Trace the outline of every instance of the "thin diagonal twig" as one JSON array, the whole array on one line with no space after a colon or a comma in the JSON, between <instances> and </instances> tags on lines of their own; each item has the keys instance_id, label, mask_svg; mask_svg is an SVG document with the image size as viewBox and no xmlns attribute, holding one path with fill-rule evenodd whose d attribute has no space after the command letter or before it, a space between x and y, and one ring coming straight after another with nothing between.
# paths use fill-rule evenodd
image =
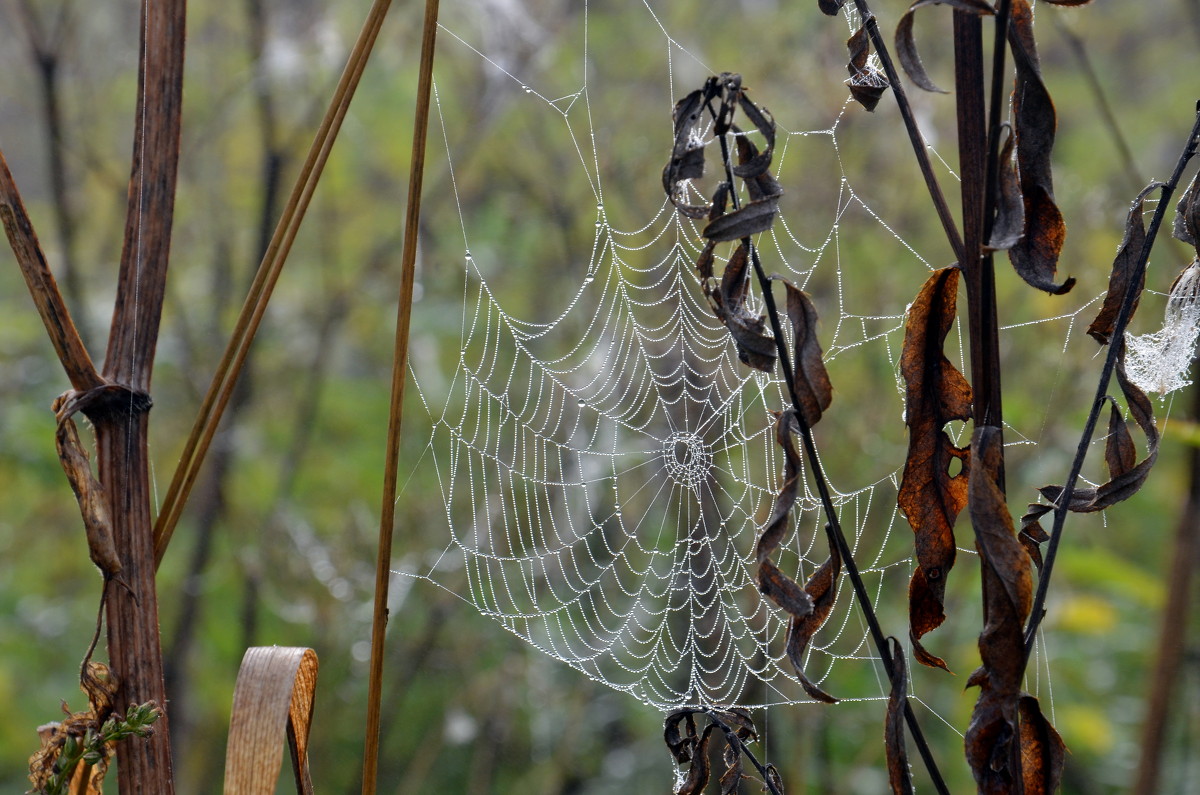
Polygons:
<instances>
[{"instance_id":1,"label":"thin diagonal twig","mask_svg":"<svg viewBox=\"0 0 1200 795\"><path fill-rule=\"evenodd\" d=\"M1174 191L1188 163L1195 154L1200 140L1200 102L1198 102L1195 121L1171 177L1162 187L1157 207L1150 223L1137 261L1128 278L1127 289L1113 328L1110 344L1090 411L1067 478L1063 485L1054 514L1054 520L1029 620L1025 632L1025 664L1027 665L1040 626L1046 612L1045 603L1063 529L1076 484L1089 448L1117 361L1124 344L1125 331L1133 312L1138 285L1142 283L1151 250Z\"/></svg>"}]
</instances>

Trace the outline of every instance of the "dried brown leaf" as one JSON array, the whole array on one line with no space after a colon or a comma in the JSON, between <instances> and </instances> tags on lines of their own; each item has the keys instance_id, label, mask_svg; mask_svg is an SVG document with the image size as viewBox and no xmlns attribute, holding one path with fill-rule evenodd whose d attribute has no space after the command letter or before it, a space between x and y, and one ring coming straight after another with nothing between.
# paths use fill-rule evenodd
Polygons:
<instances>
[{"instance_id":1,"label":"dried brown leaf","mask_svg":"<svg viewBox=\"0 0 1200 795\"><path fill-rule=\"evenodd\" d=\"M973 674L968 683L981 689L965 739L965 747L980 793L1003 795L1016 791L1017 759L1018 704L1024 665L1023 625L1032 605L1032 577L1029 557L1014 535L1011 517L998 481L1003 460L1001 431L994 426L979 426L972 438L973 459L968 504L982 568L985 624L978 641L982 667Z\"/></svg>"},{"instance_id":2,"label":"dried brown leaf","mask_svg":"<svg viewBox=\"0 0 1200 795\"><path fill-rule=\"evenodd\" d=\"M827 703L835 703L839 700L828 694L809 679L803 671L803 656L808 644L829 616L835 600L837 582L841 569L841 557L831 536L830 541L830 557L809 577L804 589L812 599L813 609L809 616L792 618L786 650L804 689L813 699Z\"/></svg>"},{"instance_id":3,"label":"dried brown leaf","mask_svg":"<svg viewBox=\"0 0 1200 795\"><path fill-rule=\"evenodd\" d=\"M677 792L677 795L702 795L710 779L711 773L711 764L708 751L712 733L716 725L710 723L703 731L697 744L691 756L691 765L685 778Z\"/></svg>"},{"instance_id":4,"label":"dried brown leaf","mask_svg":"<svg viewBox=\"0 0 1200 795\"><path fill-rule=\"evenodd\" d=\"M1012 98L1013 124L1025 219L1025 233L1019 242L1009 249L1010 260L1018 274L1030 285L1053 294L1063 294L1073 287L1075 279L1069 278L1061 284L1055 284L1057 264L1066 234L1066 227L1061 213L1054 200L1050 157L1055 138L1056 114L1050 96L1041 76L1033 30L1033 15L1029 0L1012 0L1009 38L1016 68L1016 82Z\"/></svg>"},{"instance_id":5,"label":"dried brown leaf","mask_svg":"<svg viewBox=\"0 0 1200 795\"><path fill-rule=\"evenodd\" d=\"M791 510L797 498L800 458L792 437L790 427L792 420L790 412L784 412L776 417L776 440L784 453L784 470L783 481L776 501L771 519L765 527L756 545L756 560L760 564L769 558L779 546L786 531Z\"/></svg>"},{"instance_id":6,"label":"dried brown leaf","mask_svg":"<svg viewBox=\"0 0 1200 795\"><path fill-rule=\"evenodd\" d=\"M738 94L738 103L743 112L763 137L766 144L765 148L760 154L754 145L743 135L738 136L739 163L733 170L736 176L749 180L755 179L766 172L772 160L775 140L775 120L765 108L760 108L747 98L745 92L741 90ZM749 149L743 149L744 144L750 144Z\"/></svg>"},{"instance_id":7,"label":"dried brown leaf","mask_svg":"<svg viewBox=\"0 0 1200 795\"><path fill-rule=\"evenodd\" d=\"M1200 257L1200 173L1199 171L1182 195L1176 207L1176 213L1173 225L1173 236L1178 239L1195 247Z\"/></svg>"},{"instance_id":8,"label":"dried brown leaf","mask_svg":"<svg viewBox=\"0 0 1200 795\"><path fill-rule=\"evenodd\" d=\"M666 716L664 723L664 739L670 751L677 762L682 764L690 762L698 740L694 719L694 710L686 708L673 711Z\"/></svg>"},{"instance_id":9,"label":"dried brown leaf","mask_svg":"<svg viewBox=\"0 0 1200 795\"><path fill-rule=\"evenodd\" d=\"M687 204L680 185L683 181L702 177L704 169L704 147L695 141L694 131L699 123L705 105L715 95L711 82L703 89L693 91L677 102L673 110L674 140L672 155L663 172L663 185L665 192L679 212L687 217L700 218L707 214L709 207Z\"/></svg>"},{"instance_id":10,"label":"dried brown leaf","mask_svg":"<svg viewBox=\"0 0 1200 795\"><path fill-rule=\"evenodd\" d=\"M1146 236L1143 220L1143 209L1146 196L1152 191L1162 187L1162 183L1154 182L1140 192L1129 210L1123 239L1113 263L1106 296L1100 311L1089 327L1087 332L1101 344L1109 344L1120 308L1128 291L1133 288L1135 294L1133 308L1135 313L1145 281L1144 269L1136 287L1130 287L1130 280L1137 266Z\"/></svg>"},{"instance_id":11,"label":"dried brown leaf","mask_svg":"<svg viewBox=\"0 0 1200 795\"><path fill-rule=\"evenodd\" d=\"M91 559L107 580L116 577L122 571L122 564L116 548L107 498L101 484L93 474L87 452L80 439L75 423L68 413L59 417L56 435L56 447L60 461L80 508ZM62 404L56 401L56 407Z\"/></svg>"},{"instance_id":12,"label":"dried brown leaf","mask_svg":"<svg viewBox=\"0 0 1200 795\"><path fill-rule=\"evenodd\" d=\"M765 334L765 320L762 316L751 313L746 307L749 284L748 278L749 246L744 243L737 248L727 264L720 283L719 304L714 309L733 337L739 358L747 366L767 372L773 369L777 354L774 340Z\"/></svg>"},{"instance_id":13,"label":"dried brown leaf","mask_svg":"<svg viewBox=\"0 0 1200 795\"><path fill-rule=\"evenodd\" d=\"M1125 438L1128 433L1118 415L1110 420L1109 438L1106 444L1106 461L1110 468L1110 479L1099 487L1073 490L1068 509L1075 512L1096 512L1127 499L1137 492L1145 481L1157 458L1160 437L1154 422L1152 405L1144 393L1126 377L1124 366L1124 349L1118 355L1116 371L1118 383L1126 399L1129 413L1147 438L1147 457L1142 461L1127 467L1130 457L1128 448L1132 448L1132 441ZM1039 492L1052 503L1056 503L1063 491L1062 486L1048 485L1040 488ZM1119 471L1111 469L1115 463Z\"/></svg>"},{"instance_id":14,"label":"dried brown leaf","mask_svg":"<svg viewBox=\"0 0 1200 795\"><path fill-rule=\"evenodd\" d=\"M1060 735L1042 713L1038 700L1029 694L1023 694L1019 702L1021 764L1024 788L1024 795L1051 795L1059 790L1065 761L1066 747Z\"/></svg>"},{"instance_id":15,"label":"dried brown leaf","mask_svg":"<svg viewBox=\"0 0 1200 795\"><path fill-rule=\"evenodd\" d=\"M1023 235L1025 226L1024 206L1016 160L1014 155L1015 137L1012 133L1011 125L1005 124L1006 136L999 157L999 171L997 185L996 215L994 219L988 247L993 250L1006 250L1017 244Z\"/></svg>"},{"instance_id":16,"label":"dried brown leaf","mask_svg":"<svg viewBox=\"0 0 1200 795\"><path fill-rule=\"evenodd\" d=\"M847 67L850 77L847 83L854 99L868 111L873 111L890 84L885 74L869 63L870 42L865 26L861 26L848 40L847 45L849 56Z\"/></svg>"},{"instance_id":17,"label":"dried brown leaf","mask_svg":"<svg viewBox=\"0 0 1200 795\"><path fill-rule=\"evenodd\" d=\"M742 239L768 230L772 226L778 211L779 193L756 201L749 202L738 209L723 215L712 221L700 232L704 238L716 242L724 242Z\"/></svg>"},{"instance_id":18,"label":"dried brown leaf","mask_svg":"<svg viewBox=\"0 0 1200 795\"><path fill-rule=\"evenodd\" d=\"M822 351L815 332L818 321L816 309L808 295L784 279L787 297L787 313L793 331L794 345L793 355L794 367L794 386L803 422L811 428L819 421L824 411L829 408L832 398L832 386L824 365Z\"/></svg>"},{"instance_id":19,"label":"dried brown leaf","mask_svg":"<svg viewBox=\"0 0 1200 795\"><path fill-rule=\"evenodd\" d=\"M944 622L944 600L945 578L955 562L954 521L966 503L970 455L968 449L955 447L944 429L947 422L970 419L972 404L971 386L943 353L944 341L955 318L958 269L946 268L935 272L922 288L909 311L901 360L901 372L906 384L906 420L911 438L897 502L915 533L915 549L918 566L909 585L910 633L916 658L924 665L945 668L945 663L922 647L918 639ZM951 477L949 470L955 458L962 464L962 470Z\"/></svg>"},{"instance_id":20,"label":"dried brown leaf","mask_svg":"<svg viewBox=\"0 0 1200 795\"><path fill-rule=\"evenodd\" d=\"M897 26L895 40L897 56L903 69L915 85L929 92L948 93L933 83L924 67L916 47L913 29L916 9L932 5L946 5L965 12L974 13L980 16L991 15L995 13L991 5L983 0L916 0L902 16Z\"/></svg>"},{"instance_id":21,"label":"dried brown leaf","mask_svg":"<svg viewBox=\"0 0 1200 795\"><path fill-rule=\"evenodd\" d=\"M905 652L901 644L893 637L888 637L893 663L891 686L886 713L884 737L890 787L893 795L905 795L914 792L905 743L904 715L907 698L907 669Z\"/></svg>"}]
</instances>

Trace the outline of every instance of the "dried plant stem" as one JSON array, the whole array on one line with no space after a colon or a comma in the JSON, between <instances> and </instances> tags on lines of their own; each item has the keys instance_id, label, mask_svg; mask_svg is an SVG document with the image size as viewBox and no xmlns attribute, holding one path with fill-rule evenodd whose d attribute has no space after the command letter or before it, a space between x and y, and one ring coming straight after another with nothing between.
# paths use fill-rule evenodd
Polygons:
<instances>
[{"instance_id":1,"label":"dried plant stem","mask_svg":"<svg viewBox=\"0 0 1200 795\"><path fill-rule=\"evenodd\" d=\"M706 710L705 715L722 730L731 746L737 751L744 754L762 777L765 789L773 795L784 795L773 782L766 767L762 764L748 747L738 739L736 732L727 724L712 710Z\"/></svg>"},{"instance_id":2,"label":"dried plant stem","mask_svg":"<svg viewBox=\"0 0 1200 795\"><path fill-rule=\"evenodd\" d=\"M830 539L837 548L856 597L866 619L871 636L889 681L893 678L894 661L848 542L841 527L810 427L804 421L800 402L796 392L791 360L786 345L779 313L771 288L771 283L762 266L757 249L747 237L742 242L747 245L771 326L785 386L794 411L811 473L827 520L826 529ZM909 702L904 700L904 715L913 740L937 791L947 795L949 791ZM720 143L727 182L733 186L733 168L726 136L720 136ZM731 190L730 195L735 211L739 203L737 192Z\"/></svg>"},{"instance_id":3,"label":"dried plant stem","mask_svg":"<svg viewBox=\"0 0 1200 795\"><path fill-rule=\"evenodd\" d=\"M1200 102L1198 102L1195 121L1171 177L1162 187L1159 199L1137 261L1129 276L1128 287L1114 325L1109 346L1092 405L1067 478L1063 485L1054 514L1054 519L1030 616L1025 632L1025 661L1027 665L1040 626L1045 614L1045 603L1063 529L1076 484L1089 448L1119 355L1124 346L1124 335L1133 310L1138 285L1142 283L1150 253L1175 189L1188 163L1195 154L1200 140Z\"/></svg>"},{"instance_id":4,"label":"dried plant stem","mask_svg":"<svg viewBox=\"0 0 1200 795\"><path fill-rule=\"evenodd\" d=\"M865 0L855 0L855 5L883 67L900 112L922 175L939 218L956 259L960 262L964 260L963 241L948 204L938 182L928 155L927 146L909 102L899 74L890 55L886 41L880 31L877 21Z\"/></svg>"},{"instance_id":5,"label":"dried plant stem","mask_svg":"<svg viewBox=\"0 0 1200 795\"><path fill-rule=\"evenodd\" d=\"M161 561L232 393L277 281L284 265L360 79L391 1L374 0L276 228L256 274L230 340L204 399L163 502L154 530L156 564Z\"/></svg>"},{"instance_id":6,"label":"dried plant stem","mask_svg":"<svg viewBox=\"0 0 1200 795\"><path fill-rule=\"evenodd\" d=\"M0 150L0 220L39 314L44 324L52 344L73 388L81 393L99 387L104 383L83 343L45 257L12 175Z\"/></svg>"},{"instance_id":7,"label":"dried plant stem","mask_svg":"<svg viewBox=\"0 0 1200 795\"><path fill-rule=\"evenodd\" d=\"M391 393L376 569L362 791L366 795L374 795L377 783L384 649L400 449L403 405L407 380L408 354L416 254L421 213L421 202L439 6L439 0L426 0L409 175L409 184L402 255L402 268L394 348Z\"/></svg>"}]
</instances>

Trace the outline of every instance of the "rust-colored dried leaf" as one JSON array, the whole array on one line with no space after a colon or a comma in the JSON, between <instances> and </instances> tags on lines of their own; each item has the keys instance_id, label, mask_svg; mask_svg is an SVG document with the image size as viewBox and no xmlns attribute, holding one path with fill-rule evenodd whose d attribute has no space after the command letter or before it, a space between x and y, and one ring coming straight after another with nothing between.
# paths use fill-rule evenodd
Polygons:
<instances>
[{"instance_id":1,"label":"rust-colored dried leaf","mask_svg":"<svg viewBox=\"0 0 1200 795\"><path fill-rule=\"evenodd\" d=\"M1015 535L1003 492L997 481L1003 460L1001 431L996 427L979 426L972 438L973 457L968 504L982 568L985 624L978 641L982 667L972 675L969 683L981 689L965 739L966 754L981 794L1004 795L1016 791L1019 747L1013 744L1017 739L1019 690L1024 670L1023 626L1032 604L1032 577L1029 557Z\"/></svg>"},{"instance_id":2,"label":"rust-colored dried leaf","mask_svg":"<svg viewBox=\"0 0 1200 795\"><path fill-rule=\"evenodd\" d=\"M895 37L897 57L906 73L914 84L926 91L938 93L948 93L933 83L924 67L916 47L913 29L916 9L931 5L946 5L958 10L983 16L995 14L991 5L983 0L918 0L911 5L898 22Z\"/></svg>"},{"instance_id":3,"label":"rust-colored dried leaf","mask_svg":"<svg viewBox=\"0 0 1200 795\"><path fill-rule=\"evenodd\" d=\"M1006 137L999 156L999 169L997 185L996 211L988 247L993 250L1006 250L1017 244L1023 235L1025 226L1024 207L1016 161L1014 154L1015 137L1012 133L1011 125L1005 124Z\"/></svg>"},{"instance_id":4,"label":"rust-colored dried leaf","mask_svg":"<svg viewBox=\"0 0 1200 795\"><path fill-rule=\"evenodd\" d=\"M1023 694L1019 702L1021 763L1024 782L1024 795L1051 795L1059 790L1065 761L1066 747L1061 737L1041 711L1038 699L1028 694Z\"/></svg>"},{"instance_id":5,"label":"rust-colored dried leaf","mask_svg":"<svg viewBox=\"0 0 1200 795\"><path fill-rule=\"evenodd\" d=\"M901 644L893 637L888 637L893 663L891 685L885 719L885 746L890 787L893 795L907 795L914 792L905 743L904 715L907 698L907 669L905 652Z\"/></svg>"},{"instance_id":6,"label":"rust-colored dried leaf","mask_svg":"<svg viewBox=\"0 0 1200 795\"><path fill-rule=\"evenodd\" d=\"M1028 0L1012 0L1009 38L1016 68L1016 81L1012 99L1013 123L1021 188L1024 203L1025 233L1019 242L1009 249L1010 260L1018 274L1030 285L1053 294L1063 294L1073 287L1075 279L1069 278L1061 284L1055 284L1057 264L1066 234L1066 225L1054 200L1050 157L1055 138L1056 113L1048 91L1042 79L1033 32L1033 13Z\"/></svg>"},{"instance_id":7,"label":"rust-colored dried leaf","mask_svg":"<svg viewBox=\"0 0 1200 795\"><path fill-rule=\"evenodd\" d=\"M809 615L801 618L793 617L790 627L786 650L803 688L813 699L827 703L835 703L839 700L828 694L809 679L803 671L803 656L808 644L829 616L835 600L837 583L841 568L841 558L836 546L830 537L830 556L813 574L806 583L804 589L812 599L813 609Z\"/></svg>"},{"instance_id":8,"label":"rust-colored dried leaf","mask_svg":"<svg viewBox=\"0 0 1200 795\"><path fill-rule=\"evenodd\" d=\"M56 434L56 447L60 461L80 508L91 559L107 580L117 576L122 571L122 564L118 555L113 535L111 516L103 488L92 472L88 454L80 439L76 426L68 413L59 418ZM62 404L56 401L56 407Z\"/></svg>"},{"instance_id":9,"label":"rust-colored dried leaf","mask_svg":"<svg viewBox=\"0 0 1200 795\"><path fill-rule=\"evenodd\" d=\"M869 39L865 26L861 26L847 41L849 56L847 67L850 77L847 84L854 99L862 105L869 112L873 111L890 84L885 74L875 67L869 64Z\"/></svg>"},{"instance_id":10,"label":"rust-colored dried leaf","mask_svg":"<svg viewBox=\"0 0 1200 795\"><path fill-rule=\"evenodd\" d=\"M813 609L812 599L807 592L791 579L782 573L769 558L759 563L758 578L759 591L792 616L801 617L809 615Z\"/></svg>"},{"instance_id":11,"label":"rust-colored dried leaf","mask_svg":"<svg viewBox=\"0 0 1200 795\"><path fill-rule=\"evenodd\" d=\"M909 311L900 366L906 385L906 420L911 438L897 502L915 533L915 549L918 565L909 588L910 630L915 656L922 664L945 668L945 663L922 647L918 640L944 622L944 580L955 561L954 520L966 504L970 457L968 449L955 447L944 429L947 422L970 419L972 404L971 386L943 353L944 341L955 318L958 269L946 268L935 272L922 288ZM956 458L963 469L952 477L948 469Z\"/></svg>"},{"instance_id":12,"label":"rust-colored dried leaf","mask_svg":"<svg viewBox=\"0 0 1200 795\"><path fill-rule=\"evenodd\" d=\"M785 280L787 299L787 313L793 332L794 385L803 423L811 428L819 421L824 411L829 408L832 398L832 386L824 365L822 351L816 333L818 319L816 310L809 296L801 290Z\"/></svg>"},{"instance_id":13,"label":"rust-colored dried leaf","mask_svg":"<svg viewBox=\"0 0 1200 795\"><path fill-rule=\"evenodd\" d=\"M1162 183L1154 182L1140 192L1129 210L1123 239L1113 263L1106 296L1100 311L1089 327L1087 332L1101 344L1109 344L1120 308L1127 292L1132 288L1135 292L1133 311L1136 310L1145 281L1143 269L1137 285L1131 288L1130 281L1138 262L1146 236L1143 220L1143 209L1146 196L1152 191L1162 187Z\"/></svg>"}]
</instances>

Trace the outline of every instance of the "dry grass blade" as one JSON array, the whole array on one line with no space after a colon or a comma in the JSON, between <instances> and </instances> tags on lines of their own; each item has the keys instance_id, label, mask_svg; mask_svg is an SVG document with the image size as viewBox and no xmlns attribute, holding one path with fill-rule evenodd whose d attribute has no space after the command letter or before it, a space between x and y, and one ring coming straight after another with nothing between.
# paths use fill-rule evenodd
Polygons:
<instances>
[{"instance_id":1,"label":"dry grass blade","mask_svg":"<svg viewBox=\"0 0 1200 795\"><path fill-rule=\"evenodd\" d=\"M164 497L154 531L156 565L160 564L238 378L271 296L311 199L389 7L391 0L375 0L369 12L292 190L290 197L258 269L234 329L186 443L177 469Z\"/></svg>"},{"instance_id":2,"label":"dry grass blade","mask_svg":"<svg viewBox=\"0 0 1200 795\"><path fill-rule=\"evenodd\" d=\"M4 156L0 151L0 218L13 251L38 311L57 354L74 389L84 391L100 386L104 383L97 371L79 335L42 250Z\"/></svg>"},{"instance_id":3,"label":"dry grass blade","mask_svg":"<svg viewBox=\"0 0 1200 795\"><path fill-rule=\"evenodd\" d=\"M318 667L317 655L312 649L281 647L252 647L245 653L238 677L234 696L226 758L224 792L240 795L270 795L276 792L276 783L281 765L285 737L291 748L293 767L299 793L309 795L314 791L308 769L307 753Z\"/></svg>"}]
</instances>

